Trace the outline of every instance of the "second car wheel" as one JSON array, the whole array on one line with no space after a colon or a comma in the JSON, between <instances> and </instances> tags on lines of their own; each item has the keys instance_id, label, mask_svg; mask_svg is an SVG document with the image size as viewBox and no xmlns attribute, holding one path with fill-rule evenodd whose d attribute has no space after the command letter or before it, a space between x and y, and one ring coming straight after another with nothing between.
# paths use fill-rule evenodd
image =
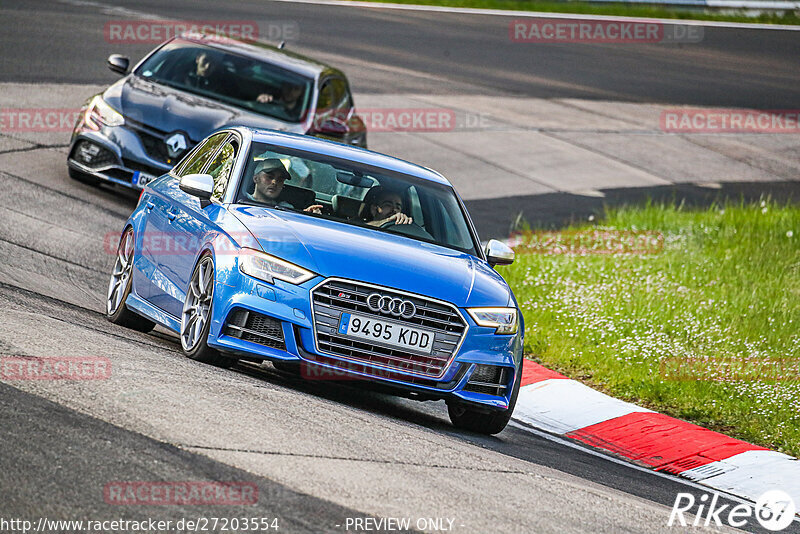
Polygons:
<instances>
[{"instance_id":1,"label":"second car wheel","mask_svg":"<svg viewBox=\"0 0 800 534\"><path fill-rule=\"evenodd\" d=\"M215 278L213 257L209 254L205 254L198 262L191 277L185 300L181 317L180 340L185 355L191 359L205 363L226 368L236 363L236 359L231 358L208 346L207 341L210 328Z\"/></svg>"},{"instance_id":2,"label":"second car wheel","mask_svg":"<svg viewBox=\"0 0 800 534\"><path fill-rule=\"evenodd\" d=\"M133 229L128 227L121 236L107 294L106 311L106 316L108 320L115 324L143 332L148 332L155 327L155 323L133 312L127 308L125 302L132 289L132 271L134 259L134 250L135 242Z\"/></svg>"}]
</instances>

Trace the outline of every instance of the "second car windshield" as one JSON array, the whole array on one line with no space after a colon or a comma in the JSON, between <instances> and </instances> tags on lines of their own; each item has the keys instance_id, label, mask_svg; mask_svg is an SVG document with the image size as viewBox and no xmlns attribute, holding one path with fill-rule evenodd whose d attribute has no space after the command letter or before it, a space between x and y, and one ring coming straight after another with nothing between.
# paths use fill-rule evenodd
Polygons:
<instances>
[{"instance_id":1,"label":"second car windshield","mask_svg":"<svg viewBox=\"0 0 800 534\"><path fill-rule=\"evenodd\" d=\"M237 202L298 211L376 230L394 233L476 255L475 243L465 215L453 189L449 186L410 176L363 166L356 163L303 152L293 152L253 142L239 188Z\"/></svg>"},{"instance_id":2,"label":"second car windshield","mask_svg":"<svg viewBox=\"0 0 800 534\"><path fill-rule=\"evenodd\" d=\"M305 117L312 90L312 81L297 74L264 62L230 53L219 49L186 41L177 40L164 46L149 58L137 69L136 74L149 80L211 98L287 122L300 123Z\"/></svg>"}]
</instances>

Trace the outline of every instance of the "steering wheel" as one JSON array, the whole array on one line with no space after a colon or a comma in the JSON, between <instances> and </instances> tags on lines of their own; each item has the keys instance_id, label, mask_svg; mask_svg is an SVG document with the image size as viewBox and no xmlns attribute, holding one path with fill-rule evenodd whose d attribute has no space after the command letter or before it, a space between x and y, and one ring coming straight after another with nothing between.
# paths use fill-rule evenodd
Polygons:
<instances>
[{"instance_id":1,"label":"steering wheel","mask_svg":"<svg viewBox=\"0 0 800 534\"><path fill-rule=\"evenodd\" d=\"M394 221L389 221L380 226L381 229L390 229L393 233L431 240L434 238L422 227L416 223L413 222L408 224L398 224Z\"/></svg>"}]
</instances>

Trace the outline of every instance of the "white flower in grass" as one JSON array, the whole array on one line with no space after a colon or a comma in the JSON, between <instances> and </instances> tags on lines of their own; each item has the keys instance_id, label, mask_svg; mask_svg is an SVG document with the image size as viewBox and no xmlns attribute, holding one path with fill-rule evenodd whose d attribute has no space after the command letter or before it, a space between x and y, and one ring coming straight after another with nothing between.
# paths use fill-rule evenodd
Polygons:
<instances>
[{"instance_id":1,"label":"white flower in grass","mask_svg":"<svg viewBox=\"0 0 800 534\"><path fill-rule=\"evenodd\" d=\"M768 208L767 207L763 207L761 211L763 213L761 214L766 214L768 212Z\"/></svg>"},{"instance_id":2,"label":"white flower in grass","mask_svg":"<svg viewBox=\"0 0 800 534\"><path fill-rule=\"evenodd\" d=\"M786 232L786 235L788 238L792 238L793 236L793 232L794 231L790 230Z\"/></svg>"}]
</instances>

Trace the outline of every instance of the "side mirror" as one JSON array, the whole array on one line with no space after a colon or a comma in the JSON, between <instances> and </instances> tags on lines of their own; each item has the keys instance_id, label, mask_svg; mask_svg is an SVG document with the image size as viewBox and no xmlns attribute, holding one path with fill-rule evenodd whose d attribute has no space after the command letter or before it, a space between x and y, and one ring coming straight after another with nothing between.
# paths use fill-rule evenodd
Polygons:
<instances>
[{"instance_id":1,"label":"side mirror","mask_svg":"<svg viewBox=\"0 0 800 534\"><path fill-rule=\"evenodd\" d=\"M186 193L200 199L201 205L203 208L210 203L210 199L212 195L214 187L214 181L212 176L208 174L190 174L180 178L179 188Z\"/></svg>"},{"instance_id":2,"label":"side mirror","mask_svg":"<svg viewBox=\"0 0 800 534\"><path fill-rule=\"evenodd\" d=\"M114 72L123 75L127 74L130 62L128 58L124 56L117 54L113 54L109 56L107 61L109 69Z\"/></svg>"},{"instance_id":3,"label":"side mirror","mask_svg":"<svg viewBox=\"0 0 800 534\"><path fill-rule=\"evenodd\" d=\"M498 265L509 265L513 263L515 258L515 252L503 242L493 239L486 244L485 252L488 263L493 266Z\"/></svg>"},{"instance_id":4,"label":"side mirror","mask_svg":"<svg viewBox=\"0 0 800 534\"><path fill-rule=\"evenodd\" d=\"M334 136L339 137L346 135L349 130L348 125L342 120L335 118L330 118L323 121L319 124L315 124L312 128L310 133Z\"/></svg>"}]
</instances>

